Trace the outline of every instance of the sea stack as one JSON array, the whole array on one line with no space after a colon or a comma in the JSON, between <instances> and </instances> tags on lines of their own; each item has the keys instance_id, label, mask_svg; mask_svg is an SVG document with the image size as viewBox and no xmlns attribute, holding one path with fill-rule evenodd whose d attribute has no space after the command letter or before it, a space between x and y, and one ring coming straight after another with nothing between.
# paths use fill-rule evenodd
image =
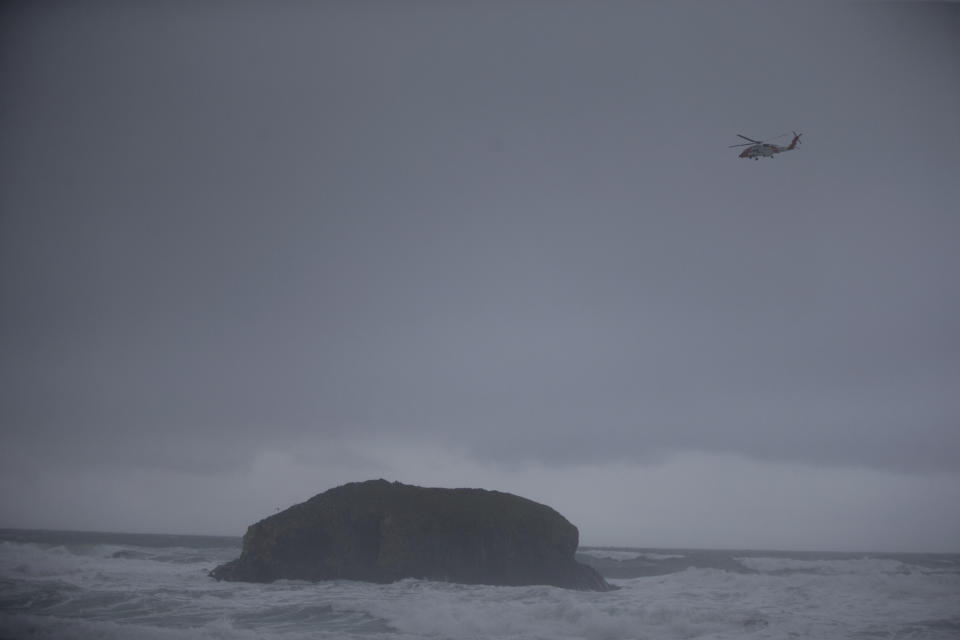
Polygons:
<instances>
[{"instance_id":1,"label":"sea stack","mask_svg":"<svg viewBox=\"0 0 960 640\"><path fill-rule=\"evenodd\" d=\"M569 589L603 591L614 589L595 569L574 561L579 535L577 528L552 508L512 494L478 489L423 488L384 480L373 480L339 486L251 525L244 536L241 557L216 568L209 574L218 580L264 582L287 578L314 581L342 579L387 583L407 577L469 584L510 585L550 585Z\"/></svg>"}]
</instances>

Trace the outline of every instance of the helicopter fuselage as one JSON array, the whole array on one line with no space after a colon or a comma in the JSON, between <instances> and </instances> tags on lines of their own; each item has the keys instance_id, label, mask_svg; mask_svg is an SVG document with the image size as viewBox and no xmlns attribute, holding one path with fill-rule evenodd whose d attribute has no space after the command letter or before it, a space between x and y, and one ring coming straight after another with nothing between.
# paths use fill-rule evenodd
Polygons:
<instances>
[{"instance_id":1,"label":"helicopter fuselage","mask_svg":"<svg viewBox=\"0 0 960 640\"><path fill-rule=\"evenodd\" d=\"M743 150L739 156L742 158L752 158L756 159L760 157L771 157L775 154L780 153L787 150L787 148L767 143L763 143L750 146Z\"/></svg>"},{"instance_id":2,"label":"helicopter fuselage","mask_svg":"<svg viewBox=\"0 0 960 640\"><path fill-rule=\"evenodd\" d=\"M774 144L749 138L741 134L736 134L741 138L749 142L735 145L731 145L731 147L738 147L747 145L745 149L739 154L739 158L751 158L756 160L762 157L772 157L776 154L795 149L799 142L800 134L794 132L794 136L791 142L788 146L781 146Z\"/></svg>"}]
</instances>

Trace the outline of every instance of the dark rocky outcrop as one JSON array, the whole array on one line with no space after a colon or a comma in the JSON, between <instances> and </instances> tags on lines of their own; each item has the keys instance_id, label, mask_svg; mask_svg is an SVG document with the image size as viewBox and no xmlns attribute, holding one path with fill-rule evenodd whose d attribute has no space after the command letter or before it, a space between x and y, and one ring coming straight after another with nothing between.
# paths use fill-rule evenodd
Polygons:
<instances>
[{"instance_id":1,"label":"dark rocky outcrop","mask_svg":"<svg viewBox=\"0 0 960 640\"><path fill-rule=\"evenodd\" d=\"M477 489L425 488L378 480L338 486L248 527L240 558L214 568L210 575L219 580L269 582L278 579L328 580L336 578L388 583L405 577L473 584L510 585L544 584L573 589L603 591L613 589L596 570L574 560L579 534L577 528L550 507L507 493Z\"/></svg>"}]
</instances>

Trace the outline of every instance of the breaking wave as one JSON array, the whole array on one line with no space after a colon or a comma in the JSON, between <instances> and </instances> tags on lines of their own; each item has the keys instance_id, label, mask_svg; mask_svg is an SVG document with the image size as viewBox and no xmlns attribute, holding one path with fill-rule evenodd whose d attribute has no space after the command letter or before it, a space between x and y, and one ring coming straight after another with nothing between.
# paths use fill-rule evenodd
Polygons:
<instances>
[{"instance_id":1,"label":"breaking wave","mask_svg":"<svg viewBox=\"0 0 960 640\"><path fill-rule=\"evenodd\" d=\"M280 581L267 585L217 582L206 575L212 567L237 555L238 539L214 541L174 537L155 540L123 536L79 541L67 534L33 538L21 532L14 539L0 531L0 638L152 639L350 639L404 640L421 638L543 640L654 638L666 640L700 638L715 640L746 638L904 637L941 640L958 638L960 623L960 556L809 554L632 549L581 549L579 558L598 567L621 589L610 593L578 592L544 586L498 587L409 580L383 585L346 581L315 583Z\"/></svg>"}]
</instances>

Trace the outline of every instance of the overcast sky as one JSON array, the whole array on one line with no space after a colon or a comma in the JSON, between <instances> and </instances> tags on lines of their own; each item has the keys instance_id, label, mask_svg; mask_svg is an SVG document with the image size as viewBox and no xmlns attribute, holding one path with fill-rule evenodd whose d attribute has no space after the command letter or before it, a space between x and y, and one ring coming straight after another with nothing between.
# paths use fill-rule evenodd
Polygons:
<instances>
[{"instance_id":1,"label":"overcast sky","mask_svg":"<svg viewBox=\"0 0 960 640\"><path fill-rule=\"evenodd\" d=\"M376 477L437 486L477 486L514 492L550 504L579 526L583 544L607 545L960 551L960 4L917 3L891 5L575 2L436 2L136 3L6 3L0 22L0 526L242 535L247 524L336 485ZM787 145L791 129L804 133L799 150L761 161L739 160L736 133Z\"/></svg>"}]
</instances>

